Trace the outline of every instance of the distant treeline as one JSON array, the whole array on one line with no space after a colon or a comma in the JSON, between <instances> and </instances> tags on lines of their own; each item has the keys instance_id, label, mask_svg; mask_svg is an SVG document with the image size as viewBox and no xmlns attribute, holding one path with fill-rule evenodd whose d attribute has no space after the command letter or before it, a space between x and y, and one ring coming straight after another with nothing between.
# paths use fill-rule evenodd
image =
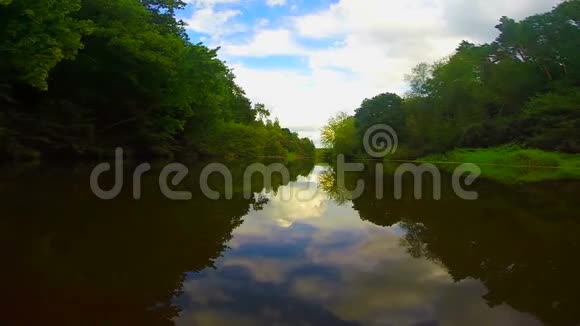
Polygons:
<instances>
[{"instance_id":1,"label":"distant treeline","mask_svg":"<svg viewBox=\"0 0 580 326\"><path fill-rule=\"evenodd\" d=\"M191 44L185 32L184 23L175 18L175 12L186 5L178 0L0 0L0 158L26 158L42 156L62 157L112 155L114 147L121 146L134 155L170 155L184 153L200 156L250 157L255 156L314 156L314 144L308 139L300 139L297 134L268 119L269 113L262 104L253 106L243 91L234 81L234 74L217 56L217 49L210 49L201 44Z\"/></svg>"},{"instance_id":2,"label":"distant treeline","mask_svg":"<svg viewBox=\"0 0 580 326\"><path fill-rule=\"evenodd\" d=\"M457 148L484 148L508 144L554 151L580 153L580 0L570 0L564 2L548 13L532 16L519 22L504 16L496 27L501 33L492 44L476 45L463 41L452 56L432 64L420 63L407 78L411 90L403 97L388 92L364 101L352 117L342 113L332 118L322 132L323 142L335 152L356 156L364 155L361 139L368 128L376 124L388 124L398 132L400 146L397 155L407 158L415 158L429 154L445 152Z\"/></svg>"}]
</instances>

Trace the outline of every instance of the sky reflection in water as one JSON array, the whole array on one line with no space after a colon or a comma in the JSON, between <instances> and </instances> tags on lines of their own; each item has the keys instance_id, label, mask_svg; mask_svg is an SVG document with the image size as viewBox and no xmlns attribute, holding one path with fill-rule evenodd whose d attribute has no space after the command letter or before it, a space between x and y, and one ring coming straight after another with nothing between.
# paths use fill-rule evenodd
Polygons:
<instances>
[{"instance_id":1,"label":"sky reflection in water","mask_svg":"<svg viewBox=\"0 0 580 326\"><path fill-rule=\"evenodd\" d=\"M328 198L327 194L312 188L304 190L306 184L318 182L317 175L326 169L318 165L309 177L302 177L285 187L292 192L303 191L313 199L307 202L282 200L281 190L276 194L265 194L271 201L260 211L253 211L246 216L242 225L235 230L227 251L216 263L216 268L188 274L184 284L184 293L175 300L183 310L175 321L179 325L203 324L224 325L292 325L301 324L334 325L533 325L539 323L530 315L518 312L504 304L490 308L482 297L487 291L482 283L473 279L466 279L455 283L443 265L424 258L412 258L401 243L406 231L400 224L389 227L381 227L362 220L349 202L340 205Z\"/></svg>"},{"instance_id":2,"label":"sky reflection in water","mask_svg":"<svg viewBox=\"0 0 580 326\"><path fill-rule=\"evenodd\" d=\"M158 190L158 173L147 174L143 181L143 200L134 201L130 186L114 201L102 201L91 194L88 182L90 168L51 167L14 171L0 176L1 217L0 227L1 260L5 263L0 273L4 280L0 324L15 325L252 325L493 325L576 325L580 320L580 261L576 258L580 248L578 181L557 181L534 184L504 185L481 177L473 187L481 194L478 201L462 201L452 193L449 178L443 178L442 198L414 200L412 184L401 200L394 200L387 190L393 188L392 178L385 180L385 199L377 200L371 189L357 199L344 202L344 194L334 189L332 169L299 162L288 163L293 182L285 186L278 179L273 182L276 194L265 191L259 181L251 188L258 193L250 199L243 198L239 184L244 172L244 164L227 163L237 181L233 200L210 200L199 192L199 166L192 166L190 177L181 187L194 193L191 201L177 202L166 199ZM360 177L369 185L374 179L371 173L352 174L345 180L350 190ZM211 188L218 189L224 178L217 177ZM319 174L327 169L330 173L319 179ZM282 200L297 197L310 200Z\"/></svg>"}]
</instances>

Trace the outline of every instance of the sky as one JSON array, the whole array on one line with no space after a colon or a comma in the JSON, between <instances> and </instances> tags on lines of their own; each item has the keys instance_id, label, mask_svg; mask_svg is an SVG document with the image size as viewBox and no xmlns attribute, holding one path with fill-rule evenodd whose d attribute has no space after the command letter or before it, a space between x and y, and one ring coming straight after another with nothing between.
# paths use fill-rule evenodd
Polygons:
<instances>
[{"instance_id":1,"label":"sky","mask_svg":"<svg viewBox=\"0 0 580 326\"><path fill-rule=\"evenodd\" d=\"M341 111L352 113L364 99L386 92L394 92L402 95L406 90L405 76L413 67L422 62L431 63L450 55L463 39L477 44L492 41L498 35L494 27L501 16L519 19L549 10L561 0L279 0L185 0L188 6L177 15L188 24L187 31L193 43L201 42L211 48L222 47L218 55L233 69L238 83L253 102L264 103L281 125L319 142L319 131L331 116Z\"/></svg>"}]
</instances>

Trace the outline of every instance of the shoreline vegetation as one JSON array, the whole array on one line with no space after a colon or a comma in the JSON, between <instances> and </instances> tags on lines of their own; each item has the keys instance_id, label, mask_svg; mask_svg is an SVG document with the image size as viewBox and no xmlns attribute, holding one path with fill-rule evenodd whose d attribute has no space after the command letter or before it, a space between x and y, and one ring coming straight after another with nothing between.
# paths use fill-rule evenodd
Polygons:
<instances>
[{"instance_id":1,"label":"shoreline vegetation","mask_svg":"<svg viewBox=\"0 0 580 326\"><path fill-rule=\"evenodd\" d=\"M465 163L472 163L478 165L482 171L482 177L509 184L516 183L537 182L551 180L580 179L580 154L570 154L554 152L549 152L537 149L525 149L518 146L503 146L494 148L480 149L459 149L443 154L436 154L421 158L416 162L431 163L440 166L446 171L451 172L459 165Z\"/></svg>"},{"instance_id":2,"label":"shoreline vegetation","mask_svg":"<svg viewBox=\"0 0 580 326\"><path fill-rule=\"evenodd\" d=\"M332 159L341 154L353 160L372 160L362 141L376 146L397 144L396 150L385 157L385 161L398 162L436 162L448 171L463 163L474 163L480 165L483 176L505 183L532 182L557 179L580 179L580 33L580 0L568 0L562 2L551 11L516 21L507 17L501 17L496 28L499 34L493 42L485 44L475 44L463 41L450 56L434 63L420 63L406 77L410 89L403 95L384 93L364 100L353 114L340 113L332 117L322 129L322 141L327 149L317 151L318 156ZM367 133L382 125L388 126L389 132Z\"/></svg>"},{"instance_id":3,"label":"shoreline vegetation","mask_svg":"<svg viewBox=\"0 0 580 326\"><path fill-rule=\"evenodd\" d=\"M185 30L185 23L176 17L176 12L185 8L186 2L179 0L32 0L28 1L2 0L0 6L0 161L99 159L114 156L114 149L121 146L128 157L152 158L190 157L199 159L212 158L251 158L263 156L313 156L315 147L312 141L280 125L263 104L252 103L235 80L234 72L218 56L219 48L211 49L200 43L192 43Z\"/></svg>"},{"instance_id":4,"label":"shoreline vegetation","mask_svg":"<svg viewBox=\"0 0 580 326\"><path fill-rule=\"evenodd\" d=\"M406 77L410 90L403 95L384 93L363 101L352 116L343 112L331 118L321 132L323 145L331 149L317 150L313 142L280 125L263 104L251 102L236 81L233 71L218 56L219 48L211 49L201 43L193 44L187 35L184 22L176 18L176 12L187 5L179 0L116 1L98 0L14 1L0 1L0 88L0 161L88 159L113 157L115 147L122 147L128 158L246 159L269 158L296 160L308 158L323 162L341 153L350 158L366 159L362 141L368 128L384 123L396 130L399 147L392 159L422 158L429 161L478 163L484 166L484 174L505 182L521 182L576 177L580 142L580 0L566 0L549 12L532 16L520 21L501 16L497 27L499 36L489 44L462 42L450 56L434 63L420 63ZM508 166L521 172L500 172L500 166Z\"/></svg>"},{"instance_id":5,"label":"shoreline vegetation","mask_svg":"<svg viewBox=\"0 0 580 326\"><path fill-rule=\"evenodd\" d=\"M492 148L463 148L440 154L433 154L419 158L411 157L404 157L400 155L388 156L383 159L374 159L364 156L350 157L354 161L382 161L387 164L386 171L393 172L393 167L388 164L396 165L404 163L422 164L427 163L433 164L445 171L451 173L460 165L467 163L476 164L481 170L481 177L494 180L506 184L530 183L557 180L580 180L580 154L573 154L545 151L538 149L526 149L516 145L506 145ZM337 157L333 157L332 149L320 149L316 150L316 163L326 163L335 161Z\"/></svg>"}]
</instances>

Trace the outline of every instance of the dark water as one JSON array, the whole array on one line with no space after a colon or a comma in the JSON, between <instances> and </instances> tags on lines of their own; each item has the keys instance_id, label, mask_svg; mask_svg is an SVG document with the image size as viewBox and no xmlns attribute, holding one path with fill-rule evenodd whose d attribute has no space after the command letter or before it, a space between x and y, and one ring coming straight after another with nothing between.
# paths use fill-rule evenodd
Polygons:
<instances>
[{"instance_id":1,"label":"dark water","mask_svg":"<svg viewBox=\"0 0 580 326\"><path fill-rule=\"evenodd\" d=\"M245 200L240 183L244 165L233 165L234 199L208 200L199 190L197 174L200 168L192 168L190 178L177 188L193 191L193 200L180 202L167 200L159 193L156 173L146 174L141 201L135 201L128 186L117 200L103 201L93 196L89 186L90 167L66 167L8 170L0 175L0 244L2 249L0 325L463 325L578 325L580 321L580 202L578 182L554 182L508 186L481 179L470 189L479 191L479 201L462 201L451 191L450 180L444 176L442 200L413 199L411 188L400 201L392 198L392 181L386 178L384 199L378 201L373 186L352 201L335 188L333 169L304 162L290 163L292 183L275 180L268 190L258 181L251 187L255 195ZM372 174L350 174L346 184L353 188L357 178L372 183ZM219 178L211 182L216 188L221 184Z\"/></svg>"}]
</instances>

